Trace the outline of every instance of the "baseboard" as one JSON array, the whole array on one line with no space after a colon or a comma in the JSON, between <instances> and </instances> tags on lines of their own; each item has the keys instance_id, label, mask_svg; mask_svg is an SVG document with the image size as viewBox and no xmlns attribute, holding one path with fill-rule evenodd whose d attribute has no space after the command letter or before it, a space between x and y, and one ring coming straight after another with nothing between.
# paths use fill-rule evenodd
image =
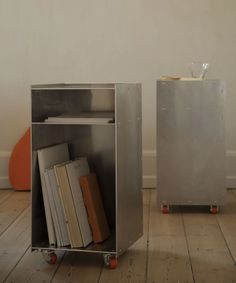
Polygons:
<instances>
[{"instance_id":1,"label":"baseboard","mask_svg":"<svg viewBox=\"0 0 236 283\"><path fill-rule=\"evenodd\" d=\"M156 188L156 151L154 150L143 150L143 188Z\"/></svg>"},{"instance_id":2,"label":"baseboard","mask_svg":"<svg viewBox=\"0 0 236 283\"><path fill-rule=\"evenodd\" d=\"M227 150L226 153L226 187L229 188L236 188L236 151L234 150Z\"/></svg>"},{"instance_id":3,"label":"baseboard","mask_svg":"<svg viewBox=\"0 0 236 283\"><path fill-rule=\"evenodd\" d=\"M150 188L156 188L156 176L150 176L147 175L143 176L143 186L144 190L146 187L147 189Z\"/></svg>"},{"instance_id":4,"label":"baseboard","mask_svg":"<svg viewBox=\"0 0 236 283\"><path fill-rule=\"evenodd\" d=\"M9 181L8 177L0 177L0 189L7 189L11 188L11 185Z\"/></svg>"},{"instance_id":5,"label":"baseboard","mask_svg":"<svg viewBox=\"0 0 236 283\"><path fill-rule=\"evenodd\" d=\"M10 151L0 151L0 187L1 189L6 188L11 188L11 187L8 176L8 166L9 160L11 153Z\"/></svg>"},{"instance_id":6,"label":"baseboard","mask_svg":"<svg viewBox=\"0 0 236 283\"><path fill-rule=\"evenodd\" d=\"M226 179L226 187L230 189L233 188L233 189L236 188L236 176L227 176Z\"/></svg>"}]
</instances>

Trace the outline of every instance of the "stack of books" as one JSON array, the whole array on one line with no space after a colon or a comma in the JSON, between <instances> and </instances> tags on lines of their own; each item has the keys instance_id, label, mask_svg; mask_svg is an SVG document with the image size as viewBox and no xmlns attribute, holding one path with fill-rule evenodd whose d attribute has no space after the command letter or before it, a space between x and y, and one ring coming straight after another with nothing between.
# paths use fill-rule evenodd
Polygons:
<instances>
[{"instance_id":1,"label":"stack of books","mask_svg":"<svg viewBox=\"0 0 236 283\"><path fill-rule=\"evenodd\" d=\"M48 233L49 243L51 245L62 247L63 246L69 246L72 248L86 247L92 242L98 243L103 241L109 237L110 233L102 201L99 185L95 174L90 172L89 166L86 157L82 157L72 161L69 156L68 144L65 143L37 150L38 160L42 189L46 220Z\"/></svg>"}]
</instances>

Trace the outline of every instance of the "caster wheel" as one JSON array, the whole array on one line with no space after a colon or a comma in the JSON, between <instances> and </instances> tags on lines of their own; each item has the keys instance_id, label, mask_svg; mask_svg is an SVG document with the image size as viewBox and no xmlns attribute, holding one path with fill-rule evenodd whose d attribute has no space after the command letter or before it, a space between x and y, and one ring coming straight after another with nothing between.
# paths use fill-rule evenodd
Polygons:
<instances>
[{"instance_id":1,"label":"caster wheel","mask_svg":"<svg viewBox=\"0 0 236 283\"><path fill-rule=\"evenodd\" d=\"M109 269L116 269L117 265L118 265L118 262L116 258L110 258L109 263Z\"/></svg>"},{"instance_id":2,"label":"caster wheel","mask_svg":"<svg viewBox=\"0 0 236 283\"><path fill-rule=\"evenodd\" d=\"M216 206L211 206L210 211L212 214L217 214L218 212L218 207Z\"/></svg>"},{"instance_id":3,"label":"caster wheel","mask_svg":"<svg viewBox=\"0 0 236 283\"><path fill-rule=\"evenodd\" d=\"M110 269L114 269L116 268L118 264L118 260L117 259L114 255L106 254L104 255L103 256L105 265Z\"/></svg>"},{"instance_id":4,"label":"caster wheel","mask_svg":"<svg viewBox=\"0 0 236 283\"><path fill-rule=\"evenodd\" d=\"M57 260L57 255L55 253L51 253L53 254L50 254L50 262L48 263L52 264L56 264Z\"/></svg>"},{"instance_id":5,"label":"caster wheel","mask_svg":"<svg viewBox=\"0 0 236 283\"><path fill-rule=\"evenodd\" d=\"M53 252L44 254L43 255L45 259L48 264L52 264L52 265L56 264L57 260L57 255Z\"/></svg>"},{"instance_id":6,"label":"caster wheel","mask_svg":"<svg viewBox=\"0 0 236 283\"><path fill-rule=\"evenodd\" d=\"M161 209L162 213L164 214L168 214L169 212L169 206L167 205L163 205Z\"/></svg>"}]
</instances>

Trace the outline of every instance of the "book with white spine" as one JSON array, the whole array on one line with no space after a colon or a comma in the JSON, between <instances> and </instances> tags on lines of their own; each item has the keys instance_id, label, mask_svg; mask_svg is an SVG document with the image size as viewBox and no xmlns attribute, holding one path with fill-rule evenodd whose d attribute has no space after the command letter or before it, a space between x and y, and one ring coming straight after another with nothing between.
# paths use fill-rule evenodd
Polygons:
<instances>
[{"instance_id":1,"label":"book with white spine","mask_svg":"<svg viewBox=\"0 0 236 283\"><path fill-rule=\"evenodd\" d=\"M64 211L57 182L54 170L55 169L51 168L45 171L45 175L46 183L49 182L49 185L51 190L51 194L50 205L53 204L53 209L54 213L52 213L54 223L56 223L55 227L58 227L59 233L58 232L59 235L58 246L65 246L70 245L69 235L68 234L66 220Z\"/></svg>"},{"instance_id":2,"label":"book with white spine","mask_svg":"<svg viewBox=\"0 0 236 283\"><path fill-rule=\"evenodd\" d=\"M73 248L84 247L83 243L79 224L77 217L77 216L73 199L73 197L70 186L66 168L66 163L62 163L64 164L58 164L54 166L54 169L58 186L63 207L65 213L68 235L69 235L70 243L71 247Z\"/></svg>"},{"instance_id":3,"label":"book with white spine","mask_svg":"<svg viewBox=\"0 0 236 283\"><path fill-rule=\"evenodd\" d=\"M48 200L50 208L52 219L53 225L54 225L56 241L57 246L61 246L61 237L59 225L58 220L58 216L57 218L56 212L55 205L52 193L52 190L48 174L47 169L46 170L44 173L45 182L47 191Z\"/></svg>"},{"instance_id":4,"label":"book with white spine","mask_svg":"<svg viewBox=\"0 0 236 283\"><path fill-rule=\"evenodd\" d=\"M69 160L69 155L68 144L64 143L40 149L37 150L38 158L39 169L41 182L42 190L46 220L48 233L49 243L51 245L56 245L56 241L55 228L53 223L51 210L49 202L49 198L46 186L44 173L46 169L50 168L56 164L64 162Z\"/></svg>"},{"instance_id":5,"label":"book with white spine","mask_svg":"<svg viewBox=\"0 0 236 283\"><path fill-rule=\"evenodd\" d=\"M87 160L85 157L83 157L78 159L67 164L66 163L66 168L70 185L71 190L73 197L74 204L77 216L77 217L80 227L81 234L83 242L83 245L86 246L92 242L92 232L88 221L88 217L87 212L85 207L82 193L81 188L79 182L79 177L86 175L88 175L90 172Z\"/></svg>"}]
</instances>

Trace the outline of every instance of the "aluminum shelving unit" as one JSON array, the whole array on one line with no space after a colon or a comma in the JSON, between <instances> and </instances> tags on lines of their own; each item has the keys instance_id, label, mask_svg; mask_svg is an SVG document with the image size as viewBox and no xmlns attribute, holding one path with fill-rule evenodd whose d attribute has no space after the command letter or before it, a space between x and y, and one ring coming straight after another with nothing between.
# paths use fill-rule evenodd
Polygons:
<instances>
[{"instance_id":1,"label":"aluminum shelving unit","mask_svg":"<svg viewBox=\"0 0 236 283\"><path fill-rule=\"evenodd\" d=\"M53 247L49 245L41 187L37 164L32 159L32 237L31 242L33 250L49 253L59 250L85 252L91 252L103 254L106 264L115 259L124 252L138 239L143 235L142 194L142 172L141 113L141 84L113 83L115 84L68 84L46 85L34 85L31 90L32 112L31 138L32 152L44 147L65 142L69 144L70 158L74 159L81 156L86 156L92 171L96 173L100 184L104 206L111 232L110 238L101 244L92 244L85 248L72 249L67 247ZM58 115L67 112L77 113L86 111L92 113L98 111L113 111L115 119L113 123L83 125L85 124L45 123L45 118Z\"/></svg>"},{"instance_id":2,"label":"aluminum shelving unit","mask_svg":"<svg viewBox=\"0 0 236 283\"><path fill-rule=\"evenodd\" d=\"M224 125L224 107L225 87L223 82L218 80L189 80L191 81L157 80L157 179L158 201L162 208L162 211L168 213L170 205L210 205L212 213L216 213L220 205L224 205L224 199L226 190L225 181L225 158Z\"/></svg>"}]
</instances>

